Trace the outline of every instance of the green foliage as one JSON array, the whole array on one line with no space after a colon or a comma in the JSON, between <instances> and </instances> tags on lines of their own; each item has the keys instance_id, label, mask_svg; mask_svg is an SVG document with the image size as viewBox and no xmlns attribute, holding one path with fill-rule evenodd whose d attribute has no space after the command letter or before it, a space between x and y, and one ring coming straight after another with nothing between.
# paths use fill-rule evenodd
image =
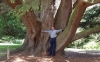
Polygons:
<instances>
[{"instance_id":1,"label":"green foliage","mask_svg":"<svg viewBox=\"0 0 100 62\"><path fill-rule=\"evenodd\" d=\"M5 24L4 24L2 16L0 14L0 38L2 36L3 30L1 29L3 29Z\"/></svg>"},{"instance_id":2,"label":"green foliage","mask_svg":"<svg viewBox=\"0 0 100 62\"><path fill-rule=\"evenodd\" d=\"M23 4L18 6L14 9L13 14L14 15L19 18L27 12L29 11L30 7L31 6L27 4Z\"/></svg>"},{"instance_id":3,"label":"green foliage","mask_svg":"<svg viewBox=\"0 0 100 62\"><path fill-rule=\"evenodd\" d=\"M0 19L0 28L1 26L0 30L0 34L1 34L0 38L3 36L8 35L6 36L11 36L19 38L23 38L25 35L25 28L21 20L21 19L18 18L11 13L13 12L8 12L4 14L3 15Z\"/></svg>"},{"instance_id":4,"label":"green foliage","mask_svg":"<svg viewBox=\"0 0 100 62\"><path fill-rule=\"evenodd\" d=\"M91 34L91 35L81 39L77 40L73 42L69 45L68 44L68 48L72 48L85 49L98 49L96 50L100 49L100 41L99 36L100 38L100 33L95 33L97 34Z\"/></svg>"},{"instance_id":5,"label":"green foliage","mask_svg":"<svg viewBox=\"0 0 100 62\"><path fill-rule=\"evenodd\" d=\"M11 43L18 44L22 44L23 43L23 39L18 39L14 37L10 36L3 36L0 40L1 42L0 43L6 43L4 42Z\"/></svg>"},{"instance_id":6,"label":"green foliage","mask_svg":"<svg viewBox=\"0 0 100 62\"><path fill-rule=\"evenodd\" d=\"M92 2L94 0L88 0L88 2Z\"/></svg>"},{"instance_id":7,"label":"green foliage","mask_svg":"<svg viewBox=\"0 0 100 62\"><path fill-rule=\"evenodd\" d=\"M83 49L97 49L97 51L100 47L100 42L95 43L97 42L94 41L90 41L92 42L89 42L85 45L83 45Z\"/></svg>"},{"instance_id":8,"label":"green foliage","mask_svg":"<svg viewBox=\"0 0 100 62\"><path fill-rule=\"evenodd\" d=\"M31 5L32 9L37 10L39 9L39 4L40 4L39 0L34 0L34 2L31 2L30 7Z\"/></svg>"},{"instance_id":9,"label":"green foliage","mask_svg":"<svg viewBox=\"0 0 100 62\"><path fill-rule=\"evenodd\" d=\"M26 12L30 11L28 10L33 10L39 13L41 10L39 12L39 3L40 5L39 0L33 0L29 1L31 0L26 0L23 4L19 5L15 8L13 12L15 12L13 14L17 16L19 19L22 15L26 14Z\"/></svg>"},{"instance_id":10,"label":"green foliage","mask_svg":"<svg viewBox=\"0 0 100 62\"><path fill-rule=\"evenodd\" d=\"M14 3L16 1L14 0L9 0L12 2L10 3Z\"/></svg>"},{"instance_id":11,"label":"green foliage","mask_svg":"<svg viewBox=\"0 0 100 62\"><path fill-rule=\"evenodd\" d=\"M99 25L94 24L96 25L92 25L91 23L98 22L99 21L100 11L100 6L96 5L97 6L94 6L86 10L84 14L81 22L84 22L83 26L82 24L81 27L85 29L90 28L97 26Z\"/></svg>"},{"instance_id":12,"label":"green foliage","mask_svg":"<svg viewBox=\"0 0 100 62\"><path fill-rule=\"evenodd\" d=\"M83 17L83 19L88 20L86 21L91 21L92 18L93 20L96 16L97 18L100 13L100 6L94 6L94 7L86 11Z\"/></svg>"},{"instance_id":13,"label":"green foliage","mask_svg":"<svg viewBox=\"0 0 100 62\"><path fill-rule=\"evenodd\" d=\"M23 5L19 5L18 8L20 8L20 10L16 11L18 10L15 11L13 10L8 6L4 3L4 5L2 5L2 9L3 8L1 12L0 10L0 40L1 38L0 43L2 42L6 42L7 40L7 42L12 41L13 43L17 43L15 42L19 43L21 42L17 42L16 39L16 38L23 39L25 36L26 32L26 28L25 28L23 23L22 22L21 17L20 19L21 15L17 14L21 12L21 9L25 10L26 11L25 9L29 9L28 6L26 6L20 7ZM14 1L16 0L11 0L12 3L16 2ZM16 7L16 8L17 8L18 7Z\"/></svg>"}]
</instances>

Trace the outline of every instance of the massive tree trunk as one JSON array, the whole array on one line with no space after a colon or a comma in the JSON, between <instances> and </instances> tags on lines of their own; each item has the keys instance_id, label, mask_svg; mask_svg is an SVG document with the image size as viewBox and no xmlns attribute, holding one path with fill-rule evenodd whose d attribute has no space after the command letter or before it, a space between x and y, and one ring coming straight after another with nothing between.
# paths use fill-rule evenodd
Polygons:
<instances>
[{"instance_id":1,"label":"massive tree trunk","mask_svg":"<svg viewBox=\"0 0 100 62\"><path fill-rule=\"evenodd\" d=\"M33 10L29 9L28 13L27 11L26 14L23 15L22 18L24 24L26 28L26 32L28 33L26 33L28 37L28 50L31 52L35 51L37 50L34 50L38 48L35 48L41 44L41 39L40 35L41 31L41 22L37 20L37 19L35 15ZM6 1L13 9L18 5L22 4L22 1L20 0L15 0L15 3L11 3L10 0L6 0Z\"/></svg>"},{"instance_id":2,"label":"massive tree trunk","mask_svg":"<svg viewBox=\"0 0 100 62\"><path fill-rule=\"evenodd\" d=\"M25 44L24 43L22 47L27 44L28 46L27 45L28 49L27 47L28 51L29 51L35 55L42 51L42 52L46 52L48 50L49 46L49 35L46 33L42 33L41 30L45 30L50 29L51 26L55 26L56 29L64 29L64 31L57 36L57 46L56 51L62 52L67 45L74 40L83 37L78 34L75 37L76 31L77 29L81 19L83 15L86 8L90 5L92 4L85 2L82 0L77 0L77 1L73 7L76 7L73 9L72 6L72 0L61 0L61 1L60 5L58 9L56 9L57 13L54 12L55 8L54 9L55 4L54 4L56 0L39 0L39 10L42 9L42 13L39 13L37 17L36 14L33 12L35 11L30 8L28 12L27 12L22 16L21 17L26 28L27 36L28 39L26 43ZM10 0L6 0L6 3L11 7L14 9L19 5L23 4L23 1L25 0L15 0L15 3L11 3ZM90 34L95 32L99 32L100 30L96 30L98 31L91 31L91 33ZM83 38L85 36L84 34ZM77 36L79 35L80 37ZM72 8L73 10L72 12ZM54 16L55 14L55 18Z\"/></svg>"},{"instance_id":3,"label":"massive tree trunk","mask_svg":"<svg viewBox=\"0 0 100 62\"><path fill-rule=\"evenodd\" d=\"M41 2L41 6L43 7L43 10L41 14L40 13L41 18L40 16L42 23L42 30L49 30L53 24L54 20L53 19L53 6L52 8L53 4L53 1L51 0L44 0ZM43 48L42 51L45 51L43 52L47 51L48 47L49 49L49 37L48 33L41 33L41 39Z\"/></svg>"},{"instance_id":4,"label":"massive tree trunk","mask_svg":"<svg viewBox=\"0 0 100 62\"><path fill-rule=\"evenodd\" d=\"M54 25L56 29L63 29L67 26L68 22L68 20L72 11L72 0L67 0L69 1L65 0L61 0L61 3L59 8L55 17L55 20Z\"/></svg>"}]
</instances>

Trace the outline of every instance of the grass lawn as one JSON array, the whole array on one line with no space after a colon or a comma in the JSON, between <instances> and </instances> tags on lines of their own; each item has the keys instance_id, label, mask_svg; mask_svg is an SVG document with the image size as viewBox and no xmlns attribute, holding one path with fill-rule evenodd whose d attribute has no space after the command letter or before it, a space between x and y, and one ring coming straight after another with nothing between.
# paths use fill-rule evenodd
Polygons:
<instances>
[{"instance_id":1,"label":"grass lawn","mask_svg":"<svg viewBox=\"0 0 100 62\"><path fill-rule=\"evenodd\" d=\"M1 56L7 53L7 46L5 45L0 45L0 56ZM12 46L8 46L10 47L10 51L15 49L21 46L22 45L14 45Z\"/></svg>"}]
</instances>

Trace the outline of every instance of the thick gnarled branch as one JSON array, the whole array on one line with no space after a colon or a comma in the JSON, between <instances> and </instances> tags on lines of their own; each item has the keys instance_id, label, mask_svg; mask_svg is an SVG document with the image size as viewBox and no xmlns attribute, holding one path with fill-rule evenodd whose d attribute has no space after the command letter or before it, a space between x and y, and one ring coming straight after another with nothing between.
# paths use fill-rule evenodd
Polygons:
<instances>
[{"instance_id":1,"label":"thick gnarled branch","mask_svg":"<svg viewBox=\"0 0 100 62\"><path fill-rule=\"evenodd\" d=\"M72 11L72 0L61 0L61 3L58 9L57 13L55 17L55 21L54 24L56 29L64 29L68 23L68 20Z\"/></svg>"},{"instance_id":2,"label":"thick gnarled branch","mask_svg":"<svg viewBox=\"0 0 100 62\"><path fill-rule=\"evenodd\" d=\"M70 19L69 20L68 26L66 27L62 34L60 34L57 38L57 50L60 51L58 50L62 51L63 51L63 50L66 46L67 45L71 42L69 41L72 41L73 38L79 25L81 19L85 11L85 9L90 5L88 3L81 0L78 0L77 4L73 13ZM58 45L59 45L59 46L58 47Z\"/></svg>"},{"instance_id":3,"label":"thick gnarled branch","mask_svg":"<svg viewBox=\"0 0 100 62\"><path fill-rule=\"evenodd\" d=\"M93 33L97 33L100 32L100 26L92 28L91 28L79 33L78 33L74 36L72 41L74 41L78 39L82 38L89 35Z\"/></svg>"}]
</instances>

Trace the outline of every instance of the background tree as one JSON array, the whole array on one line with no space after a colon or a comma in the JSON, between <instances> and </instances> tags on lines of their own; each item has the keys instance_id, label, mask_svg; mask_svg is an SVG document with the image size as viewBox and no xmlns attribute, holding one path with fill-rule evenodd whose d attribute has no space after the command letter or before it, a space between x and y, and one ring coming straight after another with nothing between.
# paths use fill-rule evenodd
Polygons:
<instances>
[{"instance_id":1,"label":"background tree","mask_svg":"<svg viewBox=\"0 0 100 62\"><path fill-rule=\"evenodd\" d=\"M23 22L26 28L26 30L27 34L26 32L28 38L26 38L25 43L21 46L20 50L23 50L22 47L27 49L35 55L36 55L40 52L43 51L47 51L49 46L48 45L49 43L48 42L49 36L45 33L41 33L41 30L45 30L50 29L51 26L54 25L56 29L64 29L64 31L58 35L57 40L57 47L56 51L61 52L62 52L67 45L71 42L78 39L88 35L92 33L100 32L100 27L98 26L99 27L90 28L82 32L78 33L76 33L76 31L79 25L81 19L84 13L86 8L89 6L94 4L95 3L96 3L100 2L99 0L93 0L95 1L89 0L86 1L82 0L75 0L77 1L73 3L73 6L72 4L72 0L62 0L61 1L60 5L58 9L56 7L56 2L61 0L6 0L5 0L7 4L15 10L17 16L21 16ZM91 3L92 1L93 3ZM19 51L18 49L17 51ZM27 47L29 48L26 48Z\"/></svg>"},{"instance_id":2,"label":"background tree","mask_svg":"<svg viewBox=\"0 0 100 62\"><path fill-rule=\"evenodd\" d=\"M1 1L0 4L0 36L1 34L0 38L1 38L6 35L7 36L11 36L16 37L17 36L19 38L24 38L22 37L26 35L24 35L25 33L25 29L23 24L21 20L21 19L16 17L13 11L8 5L3 2L5 1Z\"/></svg>"}]
</instances>

